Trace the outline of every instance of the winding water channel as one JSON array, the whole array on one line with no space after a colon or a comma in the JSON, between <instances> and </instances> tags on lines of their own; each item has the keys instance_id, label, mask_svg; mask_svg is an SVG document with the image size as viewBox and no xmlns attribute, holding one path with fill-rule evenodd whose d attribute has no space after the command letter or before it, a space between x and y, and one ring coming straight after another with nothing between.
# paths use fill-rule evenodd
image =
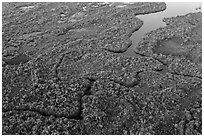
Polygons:
<instances>
[{"instance_id":1,"label":"winding water channel","mask_svg":"<svg viewBox=\"0 0 204 137\"><path fill-rule=\"evenodd\" d=\"M136 54L134 52L134 50L137 46L139 42L145 34L153 30L157 29L161 27L165 27L167 25L161 20L164 18L169 17L173 17L187 14L193 12L198 12L198 10L196 10L196 8L201 7L202 3L198 2L168 2L166 3L167 7L165 11L154 13L142 15L138 15L137 17L142 20L143 20L144 23L142 27L137 31L133 33L130 39L132 40L132 45L128 49L126 52L122 53L122 55L129 56L136 56Z\"/></svg>"}]
</instances>

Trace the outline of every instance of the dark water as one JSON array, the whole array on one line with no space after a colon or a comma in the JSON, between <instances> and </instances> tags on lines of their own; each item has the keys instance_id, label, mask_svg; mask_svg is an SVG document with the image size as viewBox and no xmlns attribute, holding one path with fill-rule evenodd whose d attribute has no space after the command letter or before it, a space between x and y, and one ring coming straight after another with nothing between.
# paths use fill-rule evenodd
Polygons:
<instances>
[{"instance_id":1,"label":"dark water","mask_svg":"<svg viewBox=\"0 0 204 137\"><path fill-rule=\"evenodd\" d=\"M136 53L135 55L134 50L137 46L139 42L145 34L149 32L158 28L166 26L165 25L165 23L161 20L164 18L169 17L173 17L187 14L191 12L198 12L198 10L196 10L196 8L201 7L202 3L198 2L166 2L167 7L165 11L149 14L136 16L140 19L144 21L144 23L142 27L137 31L133 33L130 39L132 40L132 46L124 53L122 53L122 55L131 56L136 56Z\"/></svg>"},{"instance_id":2,"label":"dark water","mask_svg":"<svg viewBox=\"0 0 204 137\"><path fill-rule=\"evenodd\" d=\"M27 62L32 59L27 55L25 54L20 54L15 57L11 59L3 59L4 63L5 61L5 66L6 64L11 65L18 65L22 63L22 64Z\"/></svg>"}]
</instances>

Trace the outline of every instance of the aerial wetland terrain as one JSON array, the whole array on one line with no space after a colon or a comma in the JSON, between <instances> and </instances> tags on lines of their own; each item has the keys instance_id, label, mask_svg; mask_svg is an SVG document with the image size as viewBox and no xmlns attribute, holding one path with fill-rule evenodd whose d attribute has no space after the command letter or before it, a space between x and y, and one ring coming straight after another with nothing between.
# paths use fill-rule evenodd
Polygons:
<instances>
[{"instance_id":1,"label":"aerial wetland terrain","mask_svg":"<svg viewBox=\"0 0 204 137\"><path fill-rule=\"evenodd\" d=\"M7 135L21 134L44 135L147 135L202 135L202 18L201 3L175 3L153 2L142 2L130 3L112 2L46 3L9 3L3 2L2 7L2 134Z\"/></svg>"}]
</instances>

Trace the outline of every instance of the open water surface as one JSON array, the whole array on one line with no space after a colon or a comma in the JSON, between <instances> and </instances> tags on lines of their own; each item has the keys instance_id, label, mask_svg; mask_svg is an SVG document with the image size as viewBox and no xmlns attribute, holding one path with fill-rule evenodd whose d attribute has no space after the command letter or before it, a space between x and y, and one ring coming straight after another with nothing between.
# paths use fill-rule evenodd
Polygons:
<instances>
[{"instance_id":1,"label":"open water surface","mask_svg":"<svg viewBox=\"0 0 204 137\"><path fill-rule=\"evenodd\" d=\"M166 10L160 12L148 14L142 15L138 15L137 17L142 20L143 20L144 23L142 27L137 31L133 33L130 39L132 40L132 45L128 49L126 52L122 53L122 55L129 56L136 56L136 54L134 52L134 50L137 46L139 42L145 34L153 30L155 30L161 27L165 27L166 25L162 20L163 18L180 16L183 15L193 12L197 12L200 11L195 9L202 6L202 3L198 2L166 2L167 7Z\"/></svg>"}]
</instances>

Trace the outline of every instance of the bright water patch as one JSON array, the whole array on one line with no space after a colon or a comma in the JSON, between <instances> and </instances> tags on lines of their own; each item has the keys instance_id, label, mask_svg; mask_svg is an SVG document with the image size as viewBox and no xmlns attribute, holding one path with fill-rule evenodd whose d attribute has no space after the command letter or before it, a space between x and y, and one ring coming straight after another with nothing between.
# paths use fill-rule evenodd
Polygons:
<instances>
[{"instance_id":1,"label":"bright water patch","mask_svg":"<svg viewBox=\"0 0 204 137\"><path fill-rule=\"evenodd\" d=\"M161 27L165 27L166 25L162 20L164 19L162 18L174 17L184 15L193 12L198 12L197 8L200 7L201 7L202 3L198 2L168 2L166 3L167 7L166 10L160 12L148 14L142 15L138 15L137 17L142 20L144 21L144 23L142 27L137 31L133 33L130 39L132 40L132 44L125 53L122 53L122 55L131 56L136 56L134 52L134 50L137 46L139 42L144 36L147 33L153 30L155 30Z\"/></svg>"}]
</instances>

